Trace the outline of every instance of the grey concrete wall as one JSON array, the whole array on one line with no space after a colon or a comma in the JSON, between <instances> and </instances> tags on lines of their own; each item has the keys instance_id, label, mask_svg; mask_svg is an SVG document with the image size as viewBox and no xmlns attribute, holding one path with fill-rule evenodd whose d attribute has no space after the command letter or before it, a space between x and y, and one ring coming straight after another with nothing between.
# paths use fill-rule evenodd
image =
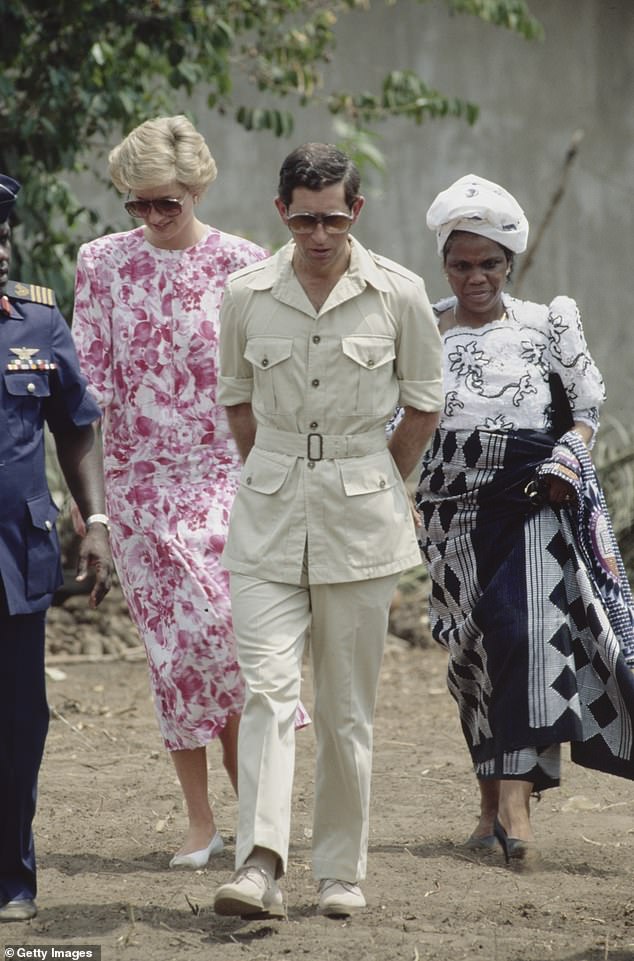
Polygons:
<instances>
[{"instance_id":1,"label":"grey concrete wall","mask_svg":"<svg viewBox=\"0 0 634 961\"><path fill-rule=\"evenodd\" d=\"M563 199L520 291L523 298L547 301L560 292L578 299L590 348L606 379L608 390L607 412L630 424L634 419L634 318L631 306L634 281L634 0L528 0L547 32L543 43L531 42L467 16L450 17L444 2L399 2L395 8L374 0L370 14L354 13L342 18L338 32L338 52L331 70L332 85L376 87L388 68L413 68L443 93L472 99L480 105L480 116L474 128L455 118L429 122L419 127L407 121L391 121L379 127L379 144L387 159L388 173L384 180L373 175L366 183L367 204L355 233L362 242L424 275L432 299L445 293L445 282L432 237L424 223L425 211L436 193L462 174L474 172L504 184L521 202L535 230L546 213L572 135L580 128L586 132ZM219 164L219 176L204 201L202 216L224 229L244 234L265 244L284 242L286 233L272 204L280 161L293 146L307 140L336 140L331 117L322 109L297 110L297 130L290 141L242 131L231 118L221 118L205 109L203 95L194 103L174 101L174 112L192 108Z\"/></svg>"}]
</instances>

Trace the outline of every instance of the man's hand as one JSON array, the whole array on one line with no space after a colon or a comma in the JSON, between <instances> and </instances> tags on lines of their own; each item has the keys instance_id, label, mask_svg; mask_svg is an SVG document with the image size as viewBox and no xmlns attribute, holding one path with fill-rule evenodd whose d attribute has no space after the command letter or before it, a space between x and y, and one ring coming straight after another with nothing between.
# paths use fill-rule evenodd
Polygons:
<instances>
[{"instance_id":1,"label":"man's hand","mask_svg":"<svg viewBox=\"0 0 634 961\"><path fill-rule=\"evenodd\" d=\"M408 491L408 497L410 508L411 513L414 523L415 527L418 529L422 527L422 523L419 512L416 507L414 494Z\"/></svg>"},{"instance_id":2,"label":"man's hand","mask_svg":"<svg viewBox=\"0 0 634 961\"><path fill-rule=\"evenodd\" d=\"M103 524L95 523L90 526L80 544L76 580L83 581L88 575L90 568L94 568L97 577L89 598L89 604L92 609L97 607L111 588L112 578L114 568L110 548L107 528Z\"/></svg>"}]
</instances>

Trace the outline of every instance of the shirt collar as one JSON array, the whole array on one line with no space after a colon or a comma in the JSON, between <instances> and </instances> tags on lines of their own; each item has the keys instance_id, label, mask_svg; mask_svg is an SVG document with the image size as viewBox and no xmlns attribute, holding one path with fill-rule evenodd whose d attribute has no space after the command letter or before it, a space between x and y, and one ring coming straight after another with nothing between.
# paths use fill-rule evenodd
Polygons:
<instances>
[{"instance_id":1,"label":"shirt collar","mask_svg":"<svg viewBox=\"0 0 634 961\"><path fill-rule=\"evenodd\" d=\"M292 259L295 248L292 238L272 257L266 261L248 277L246 282L249 289L260 290L271 289L273 296L278 299L287 300L285 293L298 282L292 267ZM390 289L383 272L378 266L370 252L351 236L351 256L349 266L337 285L352 284L358 293L368 284L381 291L386 292Z\"/></svg>"},{"instance_id":2,"label":"shirt collar","mask_svg":"<svg viewBox=\"0 0 634 961\"><path fill-rule=\"evenodd\" d=\"M2 292L0 296L4 301L4 297L8 298L9 310L7 313L4 309L0 308L0 320L5 319L22 320L23 318L22 314L17 309L12 299Z\"/></svg>"}]
</instances>

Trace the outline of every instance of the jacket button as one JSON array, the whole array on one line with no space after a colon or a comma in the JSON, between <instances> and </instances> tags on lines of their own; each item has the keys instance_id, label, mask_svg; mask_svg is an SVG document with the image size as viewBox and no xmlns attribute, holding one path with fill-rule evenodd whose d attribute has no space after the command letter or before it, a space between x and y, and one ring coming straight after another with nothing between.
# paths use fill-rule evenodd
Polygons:
<instances>
[{"instance_id":1,"label":"jacket button","mask_svg":"<svg viewBox=\"0 0 634 961\"><path fill-rule=\"evenodd\" d=\"M313 379L311 383L313 387L318 387L320 382L319 379Z\"/></svg>"},{"instance_id":2,"label":"jacket button","mask_svg":"<svg viewBox=\"0 0 634 961\"><path fill-rule=\"evenodd\" d=\"M29 382L27 386L27 391L31 393L33 393L36 389L35 385L33 382Z\"/></svg>"},{"instance_id":3,"label":"jacket button","mask_svg":"<svg viewBox=\"0 0 634 961\"><path fill-rule=\"evenodd\" d=\"M252 477L250 476L248 476L245 481L247 485L251 485L252 481Z\"/></svg>"},{"instance_id":4,"label":"jacket button","mask_svg":"<svg viewBox=\"0 0 634 961\"><path fill-rule=\"evenodd\" d=\"M373 367L375 362L372 358L370 358L367 363L368 363L368 367Z\"/></svg>"},{"instance_id":5,"label":"jacket button","mask_svg":"<svg viewBox=\"0 0 634 961\"><path fill-rule=\"evenodd\" d=\"M310 423L310 429L314 431L315 430L319 427L318 422L314 421Z\"/></svg>"},{"instance_id":6,"label":"jacket button","mask_svg":"<svg viewBox=\"0 0 634 961\"><path fill-rule=\"evenodd\" d=\"M261 364L262 362L262 367L267 367L269 363L268 359L267 358L263 358Z\"/></svg>"},{"instance_id":7,"label":"jacket button","mask_svg":"<svg viewBox=\"0 0 634 961\"><path fill-rule=\"evenodd\" d=\"M381 479L379 485L380 488L385 488L386 484L386 483L385 479Z\"/></svg>"},{"instance_id":8,"label":"jacket button","mask_svg":"<svg viewBox=\"0 0 634 961\"><path fill-rule=\"evenodd\" d=\"M307 467L310 469L314 469L315 465L315 462L311 460L310 459L307 463Z\"/></svg>"},{"instance_id":9,"label":"jacket button","mask_svg":"<svg viewBox=\"0 0 634 961\"><path fill-rule=\"evenodd\" d=\"M314 335L312 339L313 343L315 344L319 344L321 339L322 338L318 335Z\"/></svg>"},{"instance_id":10,"label":"jacket button","mask_svg":"<svg viewBox=\"0 0 634 961\"><path fill-rule=\"evenodd\" d=\"M44 525L47 530L50 531L51 531L53 526L50 520L46 520Z\"/></svg>"}]
</instances>

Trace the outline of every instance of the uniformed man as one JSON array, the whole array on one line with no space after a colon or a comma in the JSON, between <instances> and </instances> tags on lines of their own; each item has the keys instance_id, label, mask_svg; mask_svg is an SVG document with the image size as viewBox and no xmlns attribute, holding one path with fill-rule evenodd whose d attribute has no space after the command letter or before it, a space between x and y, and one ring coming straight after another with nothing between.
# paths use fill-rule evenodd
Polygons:
<instances>
[{"instance_id":1,"label":"uniformed man","mask_svg":"<svg viewBox=\"0 0 634 961\"><path fill-rule=\"evenodd\" d=\"M49 712L46 699L44 667L45 613L62 579L55 519L58 512L48 489L45 468L44 423L52 430L61 469L88 528L81 544L77 576L81 581L93 565L96 576L89 603L95 608L109 590L112 570L104 503L101 458L93 426L100 416L99 408L87 395L67 324L55 304L53 292L47 288L9 281L11 231L8 220L21 185L10 177L0 174L0 360L2 364L0 416L0 921L22 921L36 916L36 869L32 828L38 773L47 732Z\"/></svg>"},{"instance_id":2,"label":"uniformed man","mask_svg":"<svg viewBox=\"0 0 634 961\"><path fill-rule=\"evenodd\" d=\"M230 571L234 625L247 695L239 736L239 820L234 877L215 892L215 910L222 915L283 916L283 897L276 880L286 873L294 757L293 716L299 693L304 640L309 630L315 693L314 716L317 745L312 867L319 884L319 912L328 915L347 915L366 904L359 884L366 872L373 716L391 598L400 572L421 562L405 480L415 467L436 426L442 402L441 343L422 279L399 265L364 249L350 234L364 204L357 169L345 155L328 144L307 144L293 151L282 164L276 207L292 238L274 257L235 273L229 281L222 308L220 397L245 464L232 514L224 558ZM406 412L387 445L385 426L398 403Z\"/></svg>"}]
</instances>

